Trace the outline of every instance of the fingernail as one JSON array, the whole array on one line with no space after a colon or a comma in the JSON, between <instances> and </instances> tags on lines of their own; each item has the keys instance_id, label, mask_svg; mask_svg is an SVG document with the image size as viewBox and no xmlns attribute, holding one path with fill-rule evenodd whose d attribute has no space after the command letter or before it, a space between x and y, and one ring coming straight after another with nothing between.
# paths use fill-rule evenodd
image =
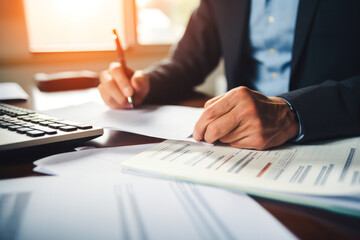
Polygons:
<instances>
[{"instance_id":1,"label":"fingernail","mask_svg":"<svg viewBox=\"0 0 360 240\"><path fill-rule=\"evenodd\" d=\"M123 90L124 95L127 96L131 96L131 89L129 87L125 87Z\"/></svg>"}]
</instances>

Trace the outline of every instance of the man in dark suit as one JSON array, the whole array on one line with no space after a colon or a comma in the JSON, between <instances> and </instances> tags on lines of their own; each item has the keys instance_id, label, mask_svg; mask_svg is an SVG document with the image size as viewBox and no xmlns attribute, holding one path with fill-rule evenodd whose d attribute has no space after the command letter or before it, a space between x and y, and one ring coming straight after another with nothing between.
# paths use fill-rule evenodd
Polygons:
<instances>
[{"instance_id":1,"label":"man in dark suit","mask_svg":"<svg viewBox=\"0 0 360 240\"><path fill-rule=\"evenodd\" d=\"M208 101L204 106L205 110L195 126L193 135L195 139L210 142L218 140L240 148L264 149L280 145L288 141L302 142L339 137L360 135L360 0L350 0L343 2L336 0L300 0L296 1L262 0L202 0L198 9L194 11L184 35L172 52L171 56L160 63L144 71L136 71L130 79L125 76L118 64L114 63L101 75L100 93L107 104L114 108L129 108L126 97L133 96L136 104L161 101L186 94L203 81L208 74L217 66L220 59L224 59L226 77L229 91Z\"/></svg>"}]
</instances>

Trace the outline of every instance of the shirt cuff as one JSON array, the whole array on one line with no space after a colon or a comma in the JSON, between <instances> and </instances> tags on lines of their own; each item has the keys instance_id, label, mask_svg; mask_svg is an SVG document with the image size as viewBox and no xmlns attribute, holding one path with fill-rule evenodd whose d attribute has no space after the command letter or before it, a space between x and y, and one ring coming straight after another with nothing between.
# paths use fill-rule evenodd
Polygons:
<instances>
[{"instance_id":1,"label":"shirt cuff","mask_svg":"<svg viewBox=\"0 0 360 240\"><path fill-rule=\"evenodd\" d=\"M293 107L290 102L283 98L282 98L288 105L291 110L292 111L294 112L297 119L299 125L299 129L298 136L289 140L291 142L296 142L294 143L298 142L304 137L303 128L302 126L300 117L298 113Z\"/></svg>"}]
</instances>

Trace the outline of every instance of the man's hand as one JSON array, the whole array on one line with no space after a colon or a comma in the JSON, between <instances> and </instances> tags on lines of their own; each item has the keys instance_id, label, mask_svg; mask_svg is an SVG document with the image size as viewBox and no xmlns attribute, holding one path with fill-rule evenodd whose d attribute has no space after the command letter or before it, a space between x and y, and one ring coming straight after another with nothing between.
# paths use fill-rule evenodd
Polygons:
<instances>
[{"instance_id":1,"label":"man's hand","mask_svg":"<svg viewBox=\"0 0 360 240\"><path fill-rule=\"evenodd\" d=\"M105 103L110 107L116 109L124 109L132 107L131 106L126 99L130 96L133 97L134 104L137 105L141 104L149 92L150 86L148 76L141 71L133 71L129 69L126 75L120 66L120 63L115 62L110 64L108 70L103 71L100 75L100 83L98 87L100 93ZM127 76L131 76L130 80Z\"/></svg>"},{"instance_id":2,"label":"man's hand","mask_svg":"<svg viewBox=\"0 0 360 240\"><path fill-rule=\"evenodd\" d=\"M193 136L197 141L204 140L207 142L212 143L218 140L224 143L229 143L232 147L262 150L281 145L298 134L299 128L295 115L284 100L278 97L268 97L258 92L249 89L245 87L238 87L222 95L209 100L204 106L205 110L195 126Z\"/></svg>"}]
</instances>

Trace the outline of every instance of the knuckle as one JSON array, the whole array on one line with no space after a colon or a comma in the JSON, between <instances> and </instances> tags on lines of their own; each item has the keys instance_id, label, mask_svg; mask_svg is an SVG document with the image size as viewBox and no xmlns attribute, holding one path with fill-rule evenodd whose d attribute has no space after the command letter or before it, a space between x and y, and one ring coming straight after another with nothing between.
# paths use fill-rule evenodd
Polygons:
<instances>
[{"instance_id":1,"label":"knuckle","mask_svg":"<svg viewBox=\"0 0 360 240\"><path fill-rule=\"evenodd\" d=\"M120 63L118 62L112 62L109 64L108 71L110 71L114 69L119 67L120 65Z\"/></svg>"},{"instance_id":2,"label":"knuckle","mask_svg":"<svg viewBox=\"0 0 360 240\"><path fill-rule=\"evenodd\" d=\"M204 105L204 108L207 108L210 104L211 106L212 100L212 99L208 100L207 100Z\"/></svg>"},{"instance_id":3,"label":"knuckle","mask_svg":"<svg viewBox=\"0 0 360 240\"><path fill-rule=\"evenodd\" d=\"M250 116L256 116L258 112L257 107L252 101L249 105L248 103L247 105L244 109L244 111L245 115Z\"/></svg>"},{"instance_id":4,"label":"knuckle","mask_svg":"<svg viewBox=\"0 0 360 240\"><path fill-rule=\"evenodd\" d=\"M108 70L108 73L113 76L116 74L119 74L120 70L120 66L118 65L114 65L116 64L112 65Z\"/></svg>"},{"instance_id":5,"label":"knuckle","mask_svg":"<svg viewBox=\"0 0 360 240\"><path fill-rule=\"evenodd\" d=\"M242 98L243 97L248 97L250 92L250 91L247 87L241 86L239 87L238 87L234 89L233 90L234 94L238 97Z\"/></svg>"}]
</instances>

